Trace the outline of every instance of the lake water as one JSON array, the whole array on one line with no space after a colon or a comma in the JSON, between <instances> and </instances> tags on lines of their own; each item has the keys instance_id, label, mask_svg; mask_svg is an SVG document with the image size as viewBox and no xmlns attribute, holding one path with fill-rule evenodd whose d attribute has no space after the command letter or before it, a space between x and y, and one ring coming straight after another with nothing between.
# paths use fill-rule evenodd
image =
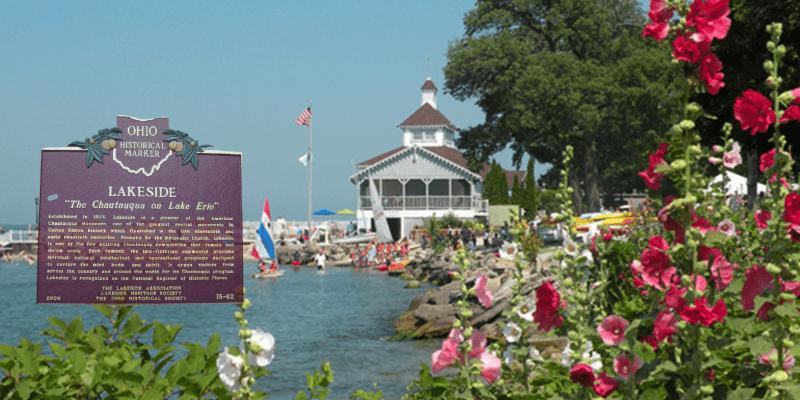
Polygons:
<instances>
[{"instance_id":1,"label":"lake water","mask_svg":"<svg viewBox=\"0 0 800 400\"><path fill-rule=\"evenodd\" d=\"M404 289L405 282L376 271L360 271L349 268L329 267L325 273L318 273L316 269L304 267L295 272L291 267L282 267L287 273L275 281L250 279L249 275L257 270L256 263L246 262L244 267L246 295L254 305L245 313L251 329L260 328L272 334L276 341L275 359L267 368L274 374L257 380L255 387L268 393L271 399L294 399L298 391L307 387L305 373L319 366L322 360L331 361L335 379L329 399L346 399L358 389L383 391L386 399L397 399L403 394L408 383L417 377L421 362L430 363L430 356L439 346L439 341L414 341L392 342L387 341L394 333L393 320L406 310L413 296L428 288ZM37 335L50 326L45 317L56 316L67 322L81 314L86 328L108 321L92 307L80 305L36 305L36 268L25 263L10 264L0 261L0 297L3 322L0 326L0 343L18 345L20 336L44 344L47 338ZM232 316L238 308L234 305L152 305L136 307L136 312L147 321L158 320L165 324L184 325L175 342L199 342L204 345L213 333L219 331L224 346L238 346L238 326Z\"/></svg>"}]
</instances>

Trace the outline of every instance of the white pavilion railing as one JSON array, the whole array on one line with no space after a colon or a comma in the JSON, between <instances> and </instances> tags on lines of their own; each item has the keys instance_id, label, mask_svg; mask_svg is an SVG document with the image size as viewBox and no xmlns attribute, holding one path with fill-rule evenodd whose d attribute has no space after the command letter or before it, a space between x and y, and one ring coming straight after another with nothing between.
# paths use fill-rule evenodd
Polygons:
<instances>
[{"instance_id":1,"label":"white pavilion railing","mask_svg":"<svg viewBox=\"0 0 800 400\"><path fill-rule=\"evenodd\" d=\"M488 200L466 196L385 196L381 199L384 210L472 210L479 214L488 213ZM359 205L361 210L369 210L372 208L370 196L361 196Z\"/></svg>"}]
</instances>

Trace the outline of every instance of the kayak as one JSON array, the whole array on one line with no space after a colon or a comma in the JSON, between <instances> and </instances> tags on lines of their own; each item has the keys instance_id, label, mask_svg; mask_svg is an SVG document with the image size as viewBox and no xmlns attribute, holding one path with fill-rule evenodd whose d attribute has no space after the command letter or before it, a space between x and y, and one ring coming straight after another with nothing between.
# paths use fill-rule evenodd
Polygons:
<instances>
[{"instance_id":1,"label":"kayak","mask_svg":"<svg viewBox=\"0 0 800 400\"><path fill-rule=\"evenodd\" d=\"M265 279L267 278L283 276L285 272L284 270L277 270L279 271L274 271L262 273L251 275L251 278Z\"/></svg>"}]
</instances>

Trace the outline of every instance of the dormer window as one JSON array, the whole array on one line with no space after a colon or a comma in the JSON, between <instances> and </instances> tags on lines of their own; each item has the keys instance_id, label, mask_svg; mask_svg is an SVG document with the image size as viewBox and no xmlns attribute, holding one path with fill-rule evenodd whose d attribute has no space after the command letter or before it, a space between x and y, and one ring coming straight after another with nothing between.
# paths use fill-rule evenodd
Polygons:
<instances>
[{"instance_id":1,"label":"dormer window","mask_svg":"<svg viewBox=\"0 0 800 400\"><path fill-rule=\"evenodd\" d=\"M426 131L425 133L424 131L424 139L427 141L431 141L435 140L435 133L430 131Z\"/></svg>"},{"instance_id":2,"label":"dormer window","mask_svg":"<svg viewBox=\"0 0 800 400\"><path fill-rule=\"evenodd\" d=\"M415 141L419 141L423 140L423 132L414 132L413 134L413 138Z\"/></svg>"}]
</instances>

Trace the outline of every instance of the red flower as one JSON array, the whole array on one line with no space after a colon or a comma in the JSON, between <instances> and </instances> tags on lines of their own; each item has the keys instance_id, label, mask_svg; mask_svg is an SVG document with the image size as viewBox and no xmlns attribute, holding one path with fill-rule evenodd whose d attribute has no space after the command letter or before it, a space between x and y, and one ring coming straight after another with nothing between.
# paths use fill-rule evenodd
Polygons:
<instances>
[{"instance_id":1,"label":"red flower","mask_svg":"<svg viewBox=\"0 0 800 400\"><path fill-rule=\"evenodd\" d=\"M693 40L691 33L677 37L673 42L673 58L694 64L698 61L702 53L710 50L710 44L707 42L698 43Z\"/></svg>"},{"instance_id":2,"label":"red flower","mask_svg":"<svg viewBox=\"0 0 800 400\"><path fill-rule=\"evenodd\" d=\"M618 388L621 383L606 373L606 372L602 372L596 377L596 382L593 387L594 392L599 396L603 398L606 398Z\"/></svg>"},{"instance_id":3,"label":"red flower","mask_svg":"<svg viewBox=\"0 0 800 400\"><path fill-rule=\"evenodd\" d=\"M711 274L715 281L717 290L721 290L728 286L732 280L733 276L733 269L738 268L738 264L733 264L727 261L725 256L715 257L714 261L710 268Z\"/></svg>"},{"instance_id":4,"label":"red flower","mask_svg":"<svg viewBox=\"0 0 800 400\"><path fill-rule=\"evenodd\" d=\"M614 371L622 378L627 380L639 369L640 369L643 364L642 360L634 354L630 360L631 354L627 351L620 354L614 359L613 364Z\"/></svg>"},{"instance_id":5,"label":"red flower","mask_svg":"<svg viewBox=\"0 0 800 400\"><path fill-rule=\"evenodd\" d=\"M593 371L591 367L586 364L581 363L574 366L570 372L570 378L572 382L577 383L585 387L592 387L596 378Z\"/></svg>"},{"instance_id":6,"label":"red flower","mask_svg":"<svg viewBox=\"0 0 800 400\"><path fill-rule=\"evenodd\" d=\"M687 25L695 27L699 36L701 41L710 42L714 39L722 39L726 36L731 24L731 20L727 17L730 12L728 5L728 0L695 0L691 6L690 11L686 17Z\"/></svg>"},{"instance_id":7,"label":"red flower","mask_svg":"<svg viewBox=\"0 0 800 400\"><path fill-rule=\"evenodd\" d=\"M650 11L648 15L652 23L645 27L642 36L645 37L652 37L659 41L663 40L668 35L669 29L669 25L668 20L672 18L674 8L667 9L665 0L651 0L650 5Z\"/></svg>"},{"instance_id":8,"label":"red flower","mask_svg":"<svg viewBox=\"0 0 800 400\"><path fill-rule=\"evenodd\" d=\"M767 221L769 221L772 217L770 212L768 211L763 210L754 214L754 218L757 224L757 228L763 229L767 228Z\"/></svg>"},{"instance_id":9,"label":"red flower","mask_svg":"<svg viewBox=\"0 0 800 400\"><path fill-rule=\"evenodd\" d=\"M768 312L777 306L773 303L769 302L765 302L759 309L756 314L758 319L761 321L765 321L769 320L769 317Z\"/></svg>"},{"instance_id":10,"label":"red flower","mask_svg":"<svg viewBox=\"0 0 800 400\"><path fill-rule=\"evenodd\" d=\"M734 116L741 124L743 130L751 129L751 136L759 132L766 132L769 126L776 121L775 113L771 108L771 102L760 93L749 88L743 93L743 97L739 97L735 100L734 109Z\"/></svg>"},{"instance_id":11,"label":"red flower","mask_svg":"<svg viewBox=\"0 0 800 400\"><path fill-rule=\"evenodd\" d=\"M762 173L775 164L774 157L776 153L776 149L774 148L768 152L761 155L760 158L760 164L759 168Z\"/></svg>"},{"instance_id":12,"label":"red flower","mask_svg":"<svg viewBox=\"0 0 800 400\"><path fill-rule=\"evenodd\" d=\"M773 278L771 274L767 272L765 267L760 267L755 265L745 271L745 282L741 294L741 298L740 302L744 311L749 311L753 309L755 305L754 302L755 297L759 295L765 291L774 287L773 282Z\"/></svg>"},{"instance_id":13,"label":"red flower","mask_svg":"<svg viewBox=\"0 0 800 400\"><path fill-rule=\"evenodd\" d=\"M673 334L677 333L676 323L678 322L677 318L670 310L662 310L657 316L653 324L653 335L655 338L656 342L660 342L666 338L671 343Z\"/></svg>"},{"instance_id":14,"label":"red flower","mask_svg":"<svg viewBox=\"0 0 800 400\"><path fill-rule=\"evenodd\" d=\"M714 53L703 53L700 57L698 70L698 74L701 81L706 84L709 94L716 95L720 89L726 85L722 81L725 74L721 73L723 65Z\"/></svg>"},{"instance_id":15,"label":"red flower","mask_svg":"<svg viewBox=\"0 0 800 400\"><path fill-rule=\"evenodd\" d=\"M794 192L788 194L785 198L784 202L785 207L783 215L783 220L793 225L800 225L800 194Z\"/></svg>"},{"instance_id":16,"label":"red flower","mask_svg":"<svg viewBox=\"0 0 800 400\"><path fill-rule=\"evenodd\" d=\"M669 211L668 207L664 207L657 214L660 221L664 230L671 231L675 231L675 238L673 241L674 245L678 243L683 244L685 240L685 231L683 227L678 223L669 215Z\"/></svg>"},{"instance_id":17,"label":"red flower","mask_svg":"<svg viewBox=\"0 0 800 400\"><path fill-rule=\"evenodd\" d=\"M649 155L650 160L649 165L647 170L638 173L645 181L645 183L650 190L656 190L660 189L660 183L663 177L663 173L656 173L655 170L660 164L666 164L663 156L664 156L669 145L666 143L661 143L659 149L653 154Z\"/></svg>"},{"instance_id":18,"label":"red flower","mask_svg":"<svg viewBox=\"0 0 800 400\"><path fill-rule=\"evenodd\" d=\"M722 322L723 318L727 315L727 308L723 300L719 300L713 308L709 308L706 297L704 296L701 298L695 298L694 307L687 306L678 312L682 319L690 323L695 324L700 323L704 326L708 327L716 321Z\"/></svg>"},{"instance_id":19,"label":"red flower","mask_svg":"<svg viewBox=\"0 0 800 400\"><path fill-rule=\"evenodd\" d=\"M652 346L653 350L657 350L658 348L658 341L652 336L647 336L640 338L638 341L649 344Z\"/></svg>"},{"instance_id":20,"label":"red flower","mask_svg":"<svg viewBox=\"0 0 800 400\"><path fill-rule=\"evenodd\" d=\"M682 309L686 304L686 300L682 297L687 293L688 289L684 288L671 287L664 295L664 303L670 308L677 310Z\"/></svg>"},{"instance_id":21,"label":"red flower","mask_svg":"<svg viewBox=\"0 0 800 400\"><path fill-rule=\"evenodd\" d=\"M534 320L538 325L538 330L549 331L554 326L559 327L563 322L563 316L558 315L561 300L560 295L553 287L552 282L548 281L538 288L536 294L536 310L534 313Z\"/></svg>"},{"instance_id":22,"label":"red flower","mask_svg":"<svg viewBox=\"0 0 800 400\"><path fill-rule=\"evenodd\" d=\"M797 105L792 105L785 110L783 115L779 122L787 122L791 120L800 121L800 107L796 106Z\"/></svg>"}]
</instances>

